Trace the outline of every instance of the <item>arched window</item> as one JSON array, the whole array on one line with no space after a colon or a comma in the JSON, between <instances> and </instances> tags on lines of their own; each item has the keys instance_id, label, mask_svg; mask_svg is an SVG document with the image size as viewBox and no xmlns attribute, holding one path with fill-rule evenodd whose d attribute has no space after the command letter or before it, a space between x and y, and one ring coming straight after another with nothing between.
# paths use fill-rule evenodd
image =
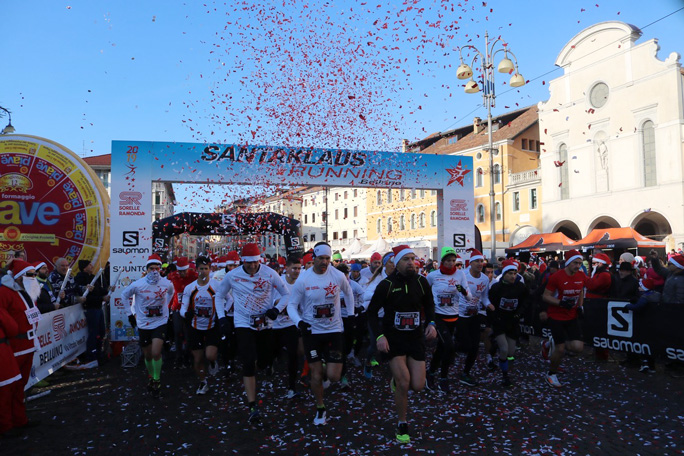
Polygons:
<instances>
[{"instance_id":1,"label":"arched window","mask_svg":"<svg viewBox=\"0 0 684 456\"><path fill-rule=\"evenodd\" d=\"M376 232L379 234L383 233L382 232L382 219L378 218L376 222Z\"/></svg>"},{"instance_id":2,"label":"arched window","mask_svg":"<svg viewBox=\"0 0 684 456\"><path fill-rule=\"evenodd\" d=\"M388 233L392 233L393 229L392 224L393 222L392 217L388 217L387 219L387 223Z\"/></svg>"},{"instance_id":3,"label":"arched window","mask_svg":"<svg viewBox=\"0 0 684 456\"><path fill-rule=\"evenodd\" d=\"M642 127L642 154L643 164L644 186L648 187L657 185L656 159L655 140L655 130L653 121L647 120Z\"/></svg>"},{"instance_id":4,"label":"arched window","mask_svg":"<svg viewBox=\"0 0 684 456\"><path fill-rule=\"evenodd\" d=\"M558 161L563 164L559 168L559 179L560 183L559 185L561 193L559 197L563 200L569 198L569 172L568 174L569 165L567 162L567 145L563 143L559 146L558 153Z\"/></svg>"},{"instance_id":5,"label":"arched window","mask_svg":"<svg viewBox=\"0 0 684 456\"><path fill-rule=\"evenodd\" d=\"M497 221L503 220L502 219L502 213L501 204L500 202L496 202L495 205L495 216Z\"/></svg>"},{"instance_id":6,"label":"arched window","mask_svg":"<svg viewBox=\"0 0 684 456\"><path fill-rule=\"evenodd\" d=\"M412 213L410 219L410 226L412 230L416 229L416 214L414 213Z\"/></svg>"},{"instance_id":7,"label":"arched window","mask_svg":"<svg viewBox=\"0 0 684 456\"><path fill-rule=\"evenodd\" d=\"M402 214L400 217L399 228L399 230L403 231L406 229L405 224L405 215Z\"/></svg>"},{"instance_id":8,"label":"arched window","mask_svg":"<svg viewBox=\"0 0 684 456\"><path fill-rule=\"evenodd\" d=\"M495 164L493 168L493 172L494 176L493 175L494 180L494 184L500 184L501 182L501 168L499 164Z\"/></svg>"},{"instance_id":9,"label":"arched window","mask_svg":"<svg viewBox=\"0 0 684 456\"><path fill-rule=\"evenodd\" d=\"M478 187L482 187L483 185L483 169L481 168L477 168L475 178L475 186Z\"/></svg>"},{"instance_id":10,"label":"arched window","mask_svg":"<svg viewBox=\"0 0 684 456\"><path fill-rule=\"evenodd\" d=\"M379 189L377 192L376 199L376 205L380 206L381 204L382 206L382 193Z\"/></svg>"},{"instance_id":11,"label":"arched window","mask_svg":"<svg viewBox=\"0 0 684 456\"><path fill-rule=\"evenodd\" d=\"M392 203L393 201L392 191L393 190L389 189L387 191L387 201L388 203Z\"/></svg>"},{"instance_id":12,"label":"arched window","mask_svg":"<svg viewBox=\"0 0 684 456\"><path fill-rule=\"evenodd\" d=\"M430 212L430 226L432 227L436 227L437 225L436 210L435 212L434 210Z\"/></svg>"},{"instance_id":13,"label":"arched window","mask_svg":"<svg viewBox=\"0 0 684 456\"><path fill-rule=\"evenodd\" d=\"M485 210L484 205L480 204L479 204L476 209L476 213L477 223L484 223L485 219Z\"/></svg>"},{"instance_id":14,"label":"arched window","mask_svg":"<svg viewBox=\"0 0 684 456\"><path fill-rule=\"evenodd\" d=\"M419 215L419 227L421 228L425 228L425 213L423 212L422 211Z\"/></svg>"}]
</instances>

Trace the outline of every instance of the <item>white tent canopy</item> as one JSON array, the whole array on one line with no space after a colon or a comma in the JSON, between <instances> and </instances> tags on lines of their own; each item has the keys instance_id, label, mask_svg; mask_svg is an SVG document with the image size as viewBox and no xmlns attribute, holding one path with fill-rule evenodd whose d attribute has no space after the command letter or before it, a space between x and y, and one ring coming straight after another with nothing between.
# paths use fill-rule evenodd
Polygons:
<instances>
[{"instance_id":1,"label":"white tent canopy","mask_svg":"<svg viewBox=\"0 0 684 456\"><path fill-rule=\"evenodd\" d=\"M369 259L373 253L377 252L381 254L381 255L391 250L391 245L384 238L379 238L365 249L356 253L352 253L350 252L354 252L354 248L356 241L349 247L350 254L350 258L357 259L363 259L361 258Z\"/></svg>"}]
</instances>

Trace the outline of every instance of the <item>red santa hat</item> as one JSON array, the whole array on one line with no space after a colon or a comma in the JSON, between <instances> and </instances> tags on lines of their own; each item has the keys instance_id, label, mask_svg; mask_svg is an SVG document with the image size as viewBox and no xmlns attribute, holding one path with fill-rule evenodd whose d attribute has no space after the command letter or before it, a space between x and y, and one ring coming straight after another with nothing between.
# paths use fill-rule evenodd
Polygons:
<instances>
[{"instance_id":1,"label":"red santa hat","mask_svg":"<svg viewBox=\"0 0 684 456\"><path fill-rule=\"evenodd\" d=\"M243 246L241 257L244 262L253 262L261 260L261 253L258 244L254 243L248 243Z\"/></svg>"},{"instance_id":2,"label":"red santa hat","mask_svg":"<svg viewBox=\"0 0 684 456\"><path fill-rule=\"evenodd\" d=\"M471 249L469 261L471 262L477 260L484 260L484 257L482 253L478 250L474 248L472 249Z\"/></svg>"},{"instance_id":3,"label":"red santa hat","mask_svg":"<svg viewBox=\"0 0 684 456\"><path fill-rule=\"evenodd\" d=\"M567 267L569 264L578 259L583 261L583 257L577 250L573 249L566 252L565 253L565 266Z\"/></svg>"},{"instance_id":4,"label":"red santa hat","mask_svg":"<svg viewBox=\"0 0 684 456\"><path fill-rule=\"evenodd\" d=\"M653 280L649 278L644 278L639 281L640 286L643 290L647 291L652 290L655 288L655 284Z\"/></svg>"},{"instance_id":5,"label":"red santa hat","mask_svg":"<svg viewBox=\"0 0 684 456\"><path fill-rule=\"evenodd\" d=\"M32 270L35 270L35 267L31 264L23 260L19 259L14 259L11 264L11 269L10 271L13 278L16 279L20 278L23 275Z\"/></svg>"},{"instance_id":6,"label":"red santa hat","mask_svg":"<svg viewBox=\"0 0 684 456\"><path fill-rule=\"evenodd\" d=\"M381 261L382 259L381 253L375 252L371 255L370 260L372 262L377 261Z\"/></svg>"},{"instance_id":7,"label":"red santa hat","mask_svg":"<svg viewBox=\"0 0 684 456\"><path fill-rule=\"evenodd\" d=\"M313 261L313 257L311 253L308 253L304 255L301 260L301 264L304 266L308 263Z\"/></svg>"},{"instance_id":8,"label":"red santa hat","mask_svg":"<svg viewBox=\"0 0 684 456\"><path fill-rule=\"evenodd\" d=\"M516 260L512 259L507 259L509 260L505 260L502 264L502 270L501 274L502 276L507 272L511 270L515 271L517 274L519 264Z\"/></svg>"},{"instance_id":9,"label":"red santa hat","mask_svg":"<svg viewBox=\"0 0 684 456\"><path fill-rule=\"evenodd\" d=\"M403 257L404 256L408 254L414 253L414 251L407 245L400 245L392 249L394 254L394 263L398 265L399 262Z\"/></svg>"},{"instance_id":10,"label":"red santa hat","mask_svg":"<svg viewBox=\"0 0 684 456\"><path fill-rule=\"evenodd\" d=\"M286 264L286 259L284 258L285 257L279 256L277 260L278 264L282 266L285 266Z\"/></svg>"},{"instance_id":11,"label":"red santa hat","mask_svg":"<svg viewBox=\"0 0 684 456\"><path fill-rule=\"evenodd\" d=\"M593 255L593 261L595 262L602 263L602 264L610 266L611 264L610 258L606 254L602 253L597 253Z\"/></svg>"},{"instance_id":12,"label":"red santa hat","mask_svg":"<svg viewBox=\"0 0 684 456\"><path fill-rule=\"evenodd\" d=\"M37 271L41 269L42 267L47 266L46 262L42 261L40 261L35 263L34 264L34 269Z\"/></svg>"},{"instance_id":13,"label":"red santa hat","mask_svg":"<svg viewBox=\"0 0 684 456\"><path fill-rule=\"evenodd\" d=\"M157 264L161 266L162 262L160 256L156 254L151 254L153 255L150 255L146 263L146 268L149 268L150 265Z\"/></svg>"},{"instance_id":14,"label":"red santa hat","mask_svg":"<svg viewBox=\"0 0 684 456\"><path fill-rule=\"evenodd\" d=\"M177 259L176 264L177 270L181 271L189 269L190 264L189 263L189 259L186 257L181 257Z\"/></svg>"},{"instance_id":15,"label":"red santa hat","mask_svg":"<svg viewBox=\"0 0 684 456\"><path fill-rule=\"evenodd\" d=\"M226 256L226 265L239 265L240 261L240 257L237 251L230 251Z\"/></svg>"},{"instance_id":16,"label":"red santa hat","mask_svg":"<svg viewBox=\"0 0 684 456\"><path fill-rule=\"evenodd\" d=\"M668 262L673 264L675 266L680 269L684 269L684 255L678 254L671 257Z\"/></svg>"}]
</instances>

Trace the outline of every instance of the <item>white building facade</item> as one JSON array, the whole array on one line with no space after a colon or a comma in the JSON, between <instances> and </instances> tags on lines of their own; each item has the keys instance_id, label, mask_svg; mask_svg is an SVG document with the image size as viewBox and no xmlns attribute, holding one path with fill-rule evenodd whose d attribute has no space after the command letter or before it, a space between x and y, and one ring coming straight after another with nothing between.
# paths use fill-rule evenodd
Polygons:
<instances>
[{"instance_id":1,"label":"white building facade","mask_svg":"<svg viewBox=\"0 0 684 456\"><path fill-rule=\"evenodd\" d=\"M616 227L631 227L640 233L653 239L666 241L668 249L680 247L684 241L684 78L678 53L672 52L663 59L658 58L659 47L656 39L637 44L642 32L634 26L616 21L594 24L572 38L560 52L555 64L564 69L564 75L549 82L549 101L539 103L541 153L543 232L561 231L576 239L583 237L595 228Z\"/></svg>"}]
</instances>

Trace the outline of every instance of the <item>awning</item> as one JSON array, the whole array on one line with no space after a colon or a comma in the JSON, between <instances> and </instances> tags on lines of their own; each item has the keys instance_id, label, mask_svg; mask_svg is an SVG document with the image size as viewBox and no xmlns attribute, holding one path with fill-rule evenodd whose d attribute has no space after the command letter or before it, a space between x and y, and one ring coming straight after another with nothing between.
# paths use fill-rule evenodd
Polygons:
<instances>
[{"instance_id":1,"label":"awning","mask_svg":"<svg viewBox=\"0 0 684 456\"><path fill-rule=\"evenodd\" d=\"M654 241L640 234L630 227L623 228L613 228L595 229L589 233L586 237L576 242L575 247L584 250L597 248L602 249L625 249L642 248L646 249L651 248L665 248L665 242Z\"/></svg>"},{"instance_id":2,"label":"awning","mask_svg":"<svg viewBox=\"0 0 684 456\"><path fill-rule=\"evenodd\" d=\"M505 249L507 254L516 254L528 252L534 253L541 252L565 250L576 246L576 242L573 241L561 232L550 233L534 234L528 237L526 240L515 246Z\"/></svg>"},{"instance_id":3,"label":"awning","mask_svg":"<svg viewBox=\"0 0 684 456\"><path fill-rule=\"evenodd\" d=\"M379 238L364 250L357 253L350 254L350 258L357 259L363 259L361 258L369 259L374 252L380 253L381 255L391 250L391 246L384 238Z\"/></svg>"}]
</instances>

